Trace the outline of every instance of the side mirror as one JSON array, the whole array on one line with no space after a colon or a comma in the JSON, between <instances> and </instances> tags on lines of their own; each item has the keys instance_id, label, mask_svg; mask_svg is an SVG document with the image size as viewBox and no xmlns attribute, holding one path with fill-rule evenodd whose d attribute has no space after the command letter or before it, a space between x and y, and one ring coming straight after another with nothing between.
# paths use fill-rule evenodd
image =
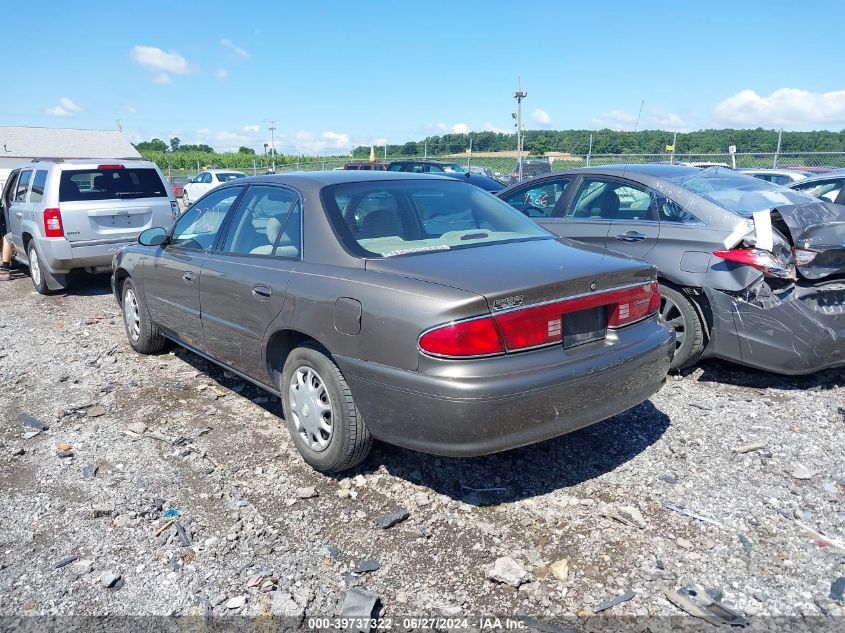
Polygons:
<instances>
[{"instance_id":1,"label":"side mirror","mask_svg":"<svg viewBox=\"0 0 845 633\"><path fill-rule=\"evenodd\" d=\"M153 227L142 232L138 238L138 243L145 246L161 246L167 243L168 239L167 230L161 227Z\"/></svg>"}]
</instances>

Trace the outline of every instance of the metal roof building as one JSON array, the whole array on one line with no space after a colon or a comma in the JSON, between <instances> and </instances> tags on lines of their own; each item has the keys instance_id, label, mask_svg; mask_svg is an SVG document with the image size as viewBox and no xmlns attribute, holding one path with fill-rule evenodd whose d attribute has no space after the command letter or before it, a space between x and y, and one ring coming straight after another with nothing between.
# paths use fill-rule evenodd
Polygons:
<instances>
[{"instance_id":1,"label":"metal roof building","mask_svg":"<svg viewBox=\"0 0 845 633\"><path fill-rule=\"evenodd\" d=\"M138 152L121 132L110 130L96 130L26 127L0 127L0 167L9 167L9 160L15 164L35 158L104 158L137 159L141 157Z\"/></svg>"}]
</instances>

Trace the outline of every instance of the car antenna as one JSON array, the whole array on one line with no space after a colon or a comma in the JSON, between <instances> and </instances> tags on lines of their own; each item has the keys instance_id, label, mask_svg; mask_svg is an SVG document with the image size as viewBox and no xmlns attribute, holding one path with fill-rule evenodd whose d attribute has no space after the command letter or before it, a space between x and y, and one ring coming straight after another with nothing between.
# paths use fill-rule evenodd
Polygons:
<instances>
[{"instance_id":1,"label":"car antenna","mask_svg":"<svg viewBox=\"0 0 845 633\"><path fill-rule=\"evenodd\" d=\"M635 125L634 132L636 134L639 124L644 104L644 99L643 99L640 106ZM624 179L627 168L628 163L627 160L623 169L622 178Z\"/></svg>"}]
</instances>

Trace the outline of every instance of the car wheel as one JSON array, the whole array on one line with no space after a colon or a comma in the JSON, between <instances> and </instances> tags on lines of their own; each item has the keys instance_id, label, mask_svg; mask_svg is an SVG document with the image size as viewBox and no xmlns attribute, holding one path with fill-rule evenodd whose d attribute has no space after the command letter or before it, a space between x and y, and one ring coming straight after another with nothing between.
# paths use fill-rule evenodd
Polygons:
<instances>
[{"instance_id":1,"label":"car wheel","mask_svg":"<svg viewBox=\"0 0 845 633\"><path fill-rule=\"evenodd\" d=\"M372 438L354 402L348 384L337 366L325 350L315 344L306 343L294 349L289 355L284 366L282 380L282 395L285 419L294 444L307 463L317 470L324 472L334 472L346 470L362 462L368 454L372 445Z\"/></svg>"},{"instance_id":2,"label":"car wheel","mask_svg":"<svg viewBox=\"0 0 845 633\"><path fill-rule=\"evenodd\" d=\"M151 354L159 352L166 346L166 340L155 323L151 319L141 296L138 292L131 278L127 278L123 283L121 292L124 322L126 331L130 344L135 351L144 354Z\"/></svg>"},{"instance_id":3,"label":"car wheel","mask_svg":"<svg viewBox=\"0 0 845 633\"><path fill-rule=\"evenodd\" d=\"M182 201L185 207L191 206L190 205L190 200L189 195L187 190L185 189L183 192L182 197Z\"/></svg>"},{"instance_id":4,"label":"car wheel","mask_svg":"<svg viewBox=\"0 0 845 633\"><path fill-rule=\"evenodd\" d=\"M32 283L35 289L39 294L46 295L50 293L46 280L42 262L39 257L34 241L30 241L27 247L27 255L29 262L29 270Z\"/></svg>"},{"instance_id":5,"label":"car wheel","mask_svg":"<svg viewBox=\"0 0 845 633\"><path fill-rule=\"evenodd\" d=\"M704 349L704 330L697 310L690 300L680 292L668 286L660 284L660 314L667 323L673 327L676 337L676 347L670 370L683 369L694 365L700 357Z\"/></svg>"}]
</instances>

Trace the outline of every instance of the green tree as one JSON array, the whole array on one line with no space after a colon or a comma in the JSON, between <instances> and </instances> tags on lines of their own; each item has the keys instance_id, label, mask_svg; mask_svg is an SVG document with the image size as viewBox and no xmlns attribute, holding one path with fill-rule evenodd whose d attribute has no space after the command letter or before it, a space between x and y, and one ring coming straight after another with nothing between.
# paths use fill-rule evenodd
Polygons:
<instances>
[{"instance_id":1,"label":"green tree","mask_svg":"<svg viewBox=\"0 0 845 633\"><path fill-rule=\"evenodd\" d=\"M175 152L179 151L180 147L181 141L178 137L174 137L170 139L170 151Z\"/></svg>"},{"instance_id":2,"label":"green tree","mask_svg":"<svg viewBox=\"0 0 845 633\"><path fill-rule=\"evenodd\" d=\"M529 147L532 153L538 156L544 156L550 149L550 143L545 135L541 135L534 139L531 143Z\"/></svg>"},{"instance_id":3,"label":"green tree","mask_svg":"<svg viewBox=\"0 0 845 633\"><path fill-rule=\"evenodd\" d=\"M255 155L256 151L252 148L244 146L240 146L237 153L242 154Z\"/></svg>"},{"instance_id":4,"label":"green tree","mask_svg":"<svg viewBox=\"0 0 845 633\"><path fill-rule=\"evenodd\" d=\"M157 138L155 138L149 141L140 142L134 145L139 152L149 151L154 152L166 152L168 148L167 144L163 141Z\"/></svg>"}]
</instances>

